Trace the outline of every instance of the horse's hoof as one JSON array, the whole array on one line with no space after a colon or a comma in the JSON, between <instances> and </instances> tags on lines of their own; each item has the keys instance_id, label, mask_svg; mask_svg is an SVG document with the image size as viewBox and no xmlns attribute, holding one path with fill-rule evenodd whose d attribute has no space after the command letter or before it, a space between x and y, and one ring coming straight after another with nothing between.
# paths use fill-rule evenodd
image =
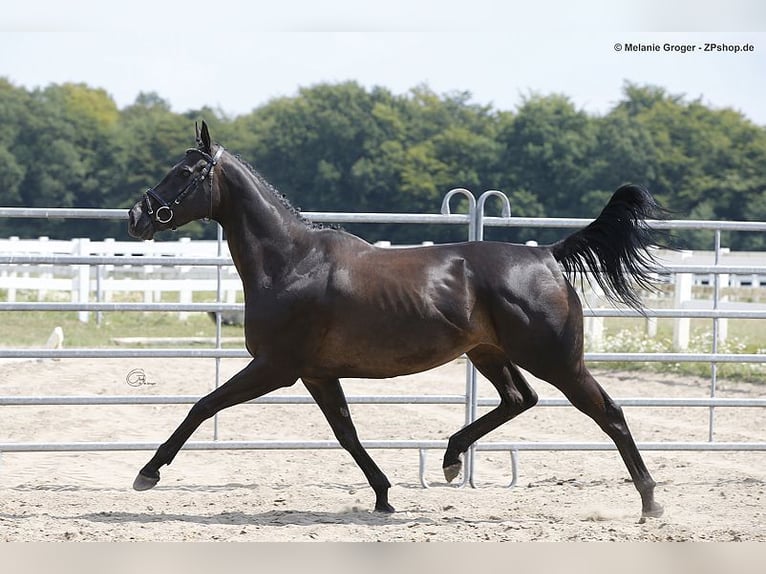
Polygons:
<instances>
[{"instance_id":1,"label":"horse's hoof","mask_svg":"<svg viewBox=\"0 0 766 574\"><path fill-rule=\"evenodd\" d=\"M654 502L651 507L642 511L642 518L658 518L662 516L664 512L664 508L660 505Z\"/></svg>"},{"instance_id":2,"label":"horse's hoof","mask_svg":"<svg viewBox=\"0 0 766 574\"><path fill-rule=\"evenodd\" d=\"M160 478L159 472L156 472L156 476L148 476L140 472L139 473L133 483L133 489L137 491L144 491L148 490L152 488L159 482Z\"/></svg>"},{"instance_id":3,"label":"horse's hoof","mask_svg":"<svg viewBox=\"0 0 766 574\"><path fill-rule=\"evenodd\" d=\"M376 502L375 508L375 512L386 513L390 514L395 512L395 509L387 502Z\"/></svg>"},{"instance_id":4,"label":"horse's hoof","mask_svg":"<svg viewBox=\"0 0 766 574\"><path fill-rule=\"evenodd\" d=\"M462 462L458 461L457 463L454 463L448 466L443 467L444 476L448 483L451 483L459 474L462 468Z\"/></svg>"}]
</instances>

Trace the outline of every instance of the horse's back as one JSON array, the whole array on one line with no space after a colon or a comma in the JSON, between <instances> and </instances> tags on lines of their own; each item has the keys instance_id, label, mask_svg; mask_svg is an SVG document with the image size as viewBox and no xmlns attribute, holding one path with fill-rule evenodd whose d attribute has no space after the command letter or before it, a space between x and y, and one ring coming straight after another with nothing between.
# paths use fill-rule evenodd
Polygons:
<instances>
[{"instance_id":1,"label":"horse's back","mask_svg":"<svg viewBox=\"0 0 766 574\"><path fill-rule=\"evenodd\" d=\"M391 318L399 314L427 317L434 314L444 316L456 327L468 330L473 322L490 313L515 309L524 317L565 314L570 304L568 293L569 285L548 248L496 242L466 242L409 248L382 248L354 245L357 250L347 251L336 258L330 283L334 292L345 292L349 298L368 302Z\"/></svg>"},{"instance_id":2,"label":"horse's back","mask_svg":"<svg viewBox=\"0 0 766 574\"><path fill-rule=\"evenodd\" d=\"M408 301L417 308L418 302L425 305L442 301L457 300L466 308L472 307L479 299L484 300L499 296L530 308L547 307L566 294L568 285L549 248L497 242L468 242L406 248L382 248L352 241L335 247L330 281L333 291L347 293L351 296L378 300L381 304L401 302L405 308Z\"/></svg>"}]
</instances>

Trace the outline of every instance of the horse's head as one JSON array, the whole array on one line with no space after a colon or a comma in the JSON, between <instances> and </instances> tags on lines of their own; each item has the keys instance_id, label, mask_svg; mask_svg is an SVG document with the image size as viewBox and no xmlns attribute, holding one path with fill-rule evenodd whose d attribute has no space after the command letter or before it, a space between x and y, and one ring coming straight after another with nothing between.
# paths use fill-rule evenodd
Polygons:
<instances>
[{"instance_id":1,"label":"horse's head","mask_svg":"<svg viewBox=\"0 0 766 574\"><path fill-rule=\"evenodd\" d=\"M155 187L147 190L142 199L137 202L129 212L129 232L131 236L142 239L152 239L156 232L180 227L193 220L212 217L214 196L213 181L214 170L224 150L223 146L218 146L214 154L207 125L203 120L201 132L197 129L197 139L198 147L188 149L183 159L172 168Z\"/></svg>"}]
</instances>

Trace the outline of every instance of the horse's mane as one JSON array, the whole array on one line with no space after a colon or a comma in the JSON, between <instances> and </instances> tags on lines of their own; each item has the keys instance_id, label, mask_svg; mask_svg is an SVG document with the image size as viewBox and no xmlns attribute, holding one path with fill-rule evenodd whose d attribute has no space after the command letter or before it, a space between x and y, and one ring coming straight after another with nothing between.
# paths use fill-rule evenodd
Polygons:
<instances>
[{"instance_id":1,"label":"horse's mane","mask_svg":"<svg viewBox=\"0 0 766 574\"><path fill-rule=\"evenodd\" d=\"M281 205L287 209L296 219L305 225L310 229L321 229L325 227L322 224L311 221L302 214L299 208L295 207L289 200L286 195L282 194L276 187L267 180L250 164L238 154L231 155L250 172L256 179L259 185L273 195Z\"/></svg>"}]
</instances>

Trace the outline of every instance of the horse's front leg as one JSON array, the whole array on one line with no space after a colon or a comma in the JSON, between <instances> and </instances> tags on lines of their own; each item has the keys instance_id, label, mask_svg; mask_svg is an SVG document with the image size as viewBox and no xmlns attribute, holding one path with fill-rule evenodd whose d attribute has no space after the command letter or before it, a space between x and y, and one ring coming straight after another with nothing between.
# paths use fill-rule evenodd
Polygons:
<instances>
[{"instance_id":1,"label":"horse's front leg","mask_svg":"<svg viewBox=\"0 0 766 574\"><path fill-rule=\"evenodd\" d=\"M224 384L198 401L190 410L187 416L165 443L160 446L153 457L140 471L133 484L134 489L140 491L147 490L155 486L160 480L159 470L161 466L170 464L184 444L202 423L223 409L257 398L279 388L294 384L298 377L289 374L283 369L274 367L267 360L256 358Z\"/></svg>"},{"instance_id":2,"label":"horse's front leg","mask_svg":"<svg viewBox=\"0 0 766 574\"><path fill-rule=\"evenodd\" d=\"M315 400L325 416L341 446L349 452L366 477L376 496L375 510L379 512L392 513L395 509L388 503L388 491L391 486L390 482L365 450L360 441L353 423L344 393L338 379L331 379L321 380L304 378L303 382Z\"/></svg>"}]
</instances>

